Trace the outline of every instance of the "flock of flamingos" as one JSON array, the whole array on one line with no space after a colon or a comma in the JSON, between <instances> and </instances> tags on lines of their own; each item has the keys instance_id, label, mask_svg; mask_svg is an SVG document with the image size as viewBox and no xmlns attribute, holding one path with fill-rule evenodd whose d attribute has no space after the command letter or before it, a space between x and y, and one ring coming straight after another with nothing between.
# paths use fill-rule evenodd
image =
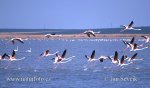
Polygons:
<instances>
[{"instance_id":1,"label":"flock of flamingos","mask_svg":"<svg viewBox=\"0 0 150 88\"><path fill-rule=\"evenodd\" d=\"M120 60L118 57L118 52L116 51L115 50L114 55L110 56L100 56L99 58L95 58L96 51L94 49L91 54L92 55L85 55L85 59L86 58L88 62L98 61L103 62L108 59L113 64L117 64L115 65L122 66L132 64L134 61L139 60L144 60L142 59L137 59L137 57L138 53L133 54L133 55L134 56L130 57L126 55L123 55ZM46 50L40 54L38 58L40 58L47 57L52 55L55 57L51 59L54 60L54 62L52 63L57 64L62 63L66 63L72 60L71 58L76 57L74 56L67 58L66 57L67 50L65 49L62 53L61 55L56 52L52 54L51 55L50 50ZM144 44L149 43L150 43L150 37L148 36L140 36L143 37L145 39L145 43L144 41L143 43L138 45L135 41L135 37L131 37L133 38L129 41L122 41L123 43L126 47L124 50L128 49L129 47L130 49L129 53L130 52L132 51L133 52L140 50L143 50L149 47L144 47ZM16 59L17 53L16 55L17 50L13 50L11 55L9 55L6 53L5 53L2 55L0 55L0 61L5 60L12 62L11 61L21 60L25 58L20 59ZM128 30L143 30L141 29L137 29L133 28L133 21L130 21L132 22L128 25L123 25L121 26L125 28L119 32L122 32ZM19 43L25 44L24 39L20 38L13 38L7 42L12 42L13 45L16 45L14 44L21 42ZM84 34L85 34L89 37L93 36L95 37L96 35L94 34L99 33L101 32L95 32L91 30L87 30L89 31L85 31ZM48 34L46 35L44 36L46 37L57 36L56 34ZM32 52L31 49L26 52Z\"/></svg>"}]
</instances>

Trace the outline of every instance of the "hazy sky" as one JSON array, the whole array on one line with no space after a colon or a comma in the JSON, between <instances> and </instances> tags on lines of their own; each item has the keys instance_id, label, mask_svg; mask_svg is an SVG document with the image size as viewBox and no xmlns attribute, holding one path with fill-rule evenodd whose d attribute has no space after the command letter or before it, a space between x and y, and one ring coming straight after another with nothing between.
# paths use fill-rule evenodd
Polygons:
<instances>
[{"instance_id":1,"label":"hazy sky","mask_svg":"<svg viewBox=\"0 0 150 88\"><path fill-rule=\"evenodd\" d=\"M128 24L132 19L135 23L135 26L150 26L150 0L0 0L0 28L49 28L54 29L52 28L61 29L77 29L98 28L103 28L118 27L122 24Z\"/></svg>"}]
</instances>

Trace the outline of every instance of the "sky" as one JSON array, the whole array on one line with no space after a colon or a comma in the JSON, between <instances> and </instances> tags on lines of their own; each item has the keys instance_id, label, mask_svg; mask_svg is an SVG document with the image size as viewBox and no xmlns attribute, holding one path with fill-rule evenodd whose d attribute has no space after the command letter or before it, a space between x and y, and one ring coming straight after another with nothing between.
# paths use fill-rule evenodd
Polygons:
<instances>
[{"instance_id":1,"label":"sky","mask_svg":"<svg viewBox=\"0 0 150 88\"><path fill-rule=\"evenodd\" d=\"M150 14L149 10L150 6L150 0L0 0L0 28L14 28L35 29L81 29L102 28L113 28L120 27L121 24L128 24L133 20L135 24L133 25L136 26L150 26Z\"/></svg>"}]
</instances>

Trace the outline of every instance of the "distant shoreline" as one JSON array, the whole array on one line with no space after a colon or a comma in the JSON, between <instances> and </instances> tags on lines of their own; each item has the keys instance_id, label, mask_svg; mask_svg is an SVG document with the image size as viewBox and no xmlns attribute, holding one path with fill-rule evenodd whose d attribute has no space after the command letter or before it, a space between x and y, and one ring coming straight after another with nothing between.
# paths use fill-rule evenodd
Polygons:
<instances>
[{"instance_id":1,"label":"distant shoreline","mask_svg":"<svg viewBox=\"0 0 150 88\"><path fill-rule=\"evenodd\" d=\"M149 35L150 37L150 34L96 34L96 37L93 37L93 36L89 38L86 34L80 33L82 34L61 34L61 36L53 36L49 38L45 37L44 34L40 34L26 33L18 33L14 32L8 33L9 32L5 33L0 33L0 39L7 39L19 37L20 38L36 39L73 39L86 38L90 39L91 38L129 38L134 36L135 37L140 37L144 35Z\"/></svg>"},{"instance_id":2,"label":"distant shoreline","mask_svg":"<svg viewBox=\"0 0 150 88\"><path fill-rule=\"evenodd\" d=\"M35 30L46 30L44 29L48 30L46 29L51 30L56 30L61 28L59 28L0 28L0 30L14 30L18 29L21 30L19 29L32 30L32 29ZM66 29L65 30L67 29L68 30L72 29L70 30L88 30L88 28L62 28L60 29L62 30ZM102 28L92 28L95 29L117 29L122 27L104 27ZM149 29L150 26L148 25L146 26L137 26L133 28L144 28L148 27Z\"/></svg>"},{"instance_id":3,"label":"distant shoreline","mask_svg":"<svg viewBox=\"0 0 150 88\"><path fill-rule=\"evenodd\" d=\"M45 29L47 28L43 29L26 29L22 28L18 29L20 28L15 29L11 28L12 29L3 28L5 29L0 28L0 34L3 33L16 33L14 32L19 33L23 34L21 33L31 34L35 35L35 34L39 35L40 34L46 34L50 33L61 34L77 34L84 33L82 32L89 30L87 29ZM129 30L123 31L125 32L119 32L124 29L120 27L116 28L95 28L91 29L95 32L96 32L100 31L102 35L103 34L150 34L150 26L145 26L141 27L134 27L138 29L142 29L141 31Z\"/></svg>"}]
</instances>

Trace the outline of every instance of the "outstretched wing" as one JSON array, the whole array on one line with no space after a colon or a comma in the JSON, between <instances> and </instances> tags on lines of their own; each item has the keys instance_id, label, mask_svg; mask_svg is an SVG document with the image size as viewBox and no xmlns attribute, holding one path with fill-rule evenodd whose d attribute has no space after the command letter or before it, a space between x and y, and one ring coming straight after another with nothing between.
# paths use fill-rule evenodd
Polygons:
<instances>
[{"instance_id":1,"label":"outstretched wing","mask_svg":"<svg viewBox=\"0 0 150 88\"><path fill-rule=\"evenodd\" d=\"M39 55L41 56L45 53L43 52Z\"/></svg>"},{"instance_id":2,"label":"outstretched wing","mask_svg":"<svg viewBox=\"0 0 150 88\"><path fill-rule=\"evenodd\" d=\"M137 44L134 44L134 49L138 48L137 47Z\"/></svg>"},{"instance_id":3,"label":"outstretched wing","mask_svg":"<svg viewBox=\"0 0 150 88\"><path fill-rule=\"evenodd\" d=\"M134 22L132 20L128 26L129 28L133 26Z\"/></svg>"},{"instance_id":4,"label":"outstretched wing","mask_svg":"<svg viewBox=\"0 0 150 88\"><path fill-rule=\"evenodd\" d=\"M61 57L64 58L65 58L65 57L67 50L65 49Z\"/></svg>"},{"instance_id":5,"label":"outstretched wing","mask_svg":"<svg viewBox=\"0 0 150 88\"><path fill-rule=\"evenodd\" d=\"M111 57L110 56L106 56L111 60L112 61Z\"/></svg>"},{"instance_id":6,"label":"outstretched wing","mask_svg":"<svg viewBox=\"0 0 150 88\"><path fill-rule=\"evenodd\" d=\"M124 55L123 55L120 61L121 64L125 63L124 62Z\"/></svg>"},{"instance_id":7,"label":"outstretched wing","mask_svg":"<svg viewBox=\"0 0 150 88\"><path fill-rule=\"evenodd\" d=\"M12 57L16 57L16 53L13 49L12 56Z\"/></svg>"},{"instance_id":8,"label":"outstretched wing","mask_svg":"<svg viewBox=\"0 0 150 88\"><path fill-rule=\"evenodd\" d=\"M13 39L12 42L13 46L15 43L15 41Z\"/></svg>"},{"instance_id":9,"label":"outstretched wing","mask_svg":"<svg viewBox=\"0 0 150 88\"><path fill-rule=\"evenodd\" d=\"M125 29L126 25L120 25L120 27L124 27Z\"/></svg>"},{"instance_id":10,"label":"outstretched wing","mask_svg":"<svg viewBox=\"0 0 150 88\"><path fill-rule=\"evenodd\" d=\"M89 56L85 55L86 58L89 59Z\"/></svg>"},{"instance_id":11,"label":"outstretched wing","mask_svg":"<svg viewBox=\"0 0 150 88\"><path fill-rule=\"evenodd\" d=\"M140 36L142 37L146 39L147 39L148 36Z\"/></svg>"},{"instance_id":12,"label":"outstretched wing","mask_svg":"<svg viewBox=\"0 0 150 88\"><path fill-rule=\"evenodd\" d=\"M115 51L114 60L117 61L118 61L118 53L119 52Z\"/></svg>"},{"instance_id":13,"label":"outstretched wing","mask_svg":"<svg viewBox=\"0 0 150 88\"><path fill-rule=\"evenodd\" d=\"M123 41L123 43L127 46L128 45L126 41Z\"/></svg>"},{"instance_id":14,"label":"outstretched wing","mask_svg":"<svg viewBox=\"0 0 150 88\"><path fill-rule=\"evenodd\" d=\"M8 56L5 52L2 56L2 58L3 60L6 56L9 57L9 54Z\"/></svg>"},{"instance_id":15,"label":"outstretched wing","mask_svg":"<svg viewBox=\"0 0 150 88\"><path fill-rule=\"evenodd\" d=\"M95 37L95 34L94 34L90 32L88 33Z\"/></svg>"},{"instance_id":16,"label":"outstretched wing","mask_svg":"<svg viewBox=\"0 0 150 88\"><path fill-rule=\"evenodd\" d=\"M90 34L88 33L86 33L89 38L90 36Z\"/></svg>"},{"instance_id":17,"label":"outstretched wing","mask_svg":"<svg viewBox=\"0 0 150 88\"><path fill-rule=\"evenodd\" d=\"M95 56L95 51L94 49L91 55L91 59L93 59Z\"/></svg>"},{"instance_id":18,"label":"outstretched wing","mask_svg":"<svg viewBox=\"0 0 150 88\"><path fill-rule=\"evenodd\" d=\"M49 50L46 50L46 54L50 53L49 52Z\"/></svg>"},{"instance_id":19,"label":"outstretched wing","mask_svg":"<svg viewBox=\"0 0 150 88\"><path fill-rule=\"evenodd\" d=\"M135 53L131 58L131 60L135 59L135 58L137 55L137 53Z\"/></svg>"},{"instance_id":20,"label":"outstretched wing","mask_svg":"<svg viewBox=\"0 0 150 88\"><path fill-rule=\"evenodd\" d=\"M24 43L23 40L19 39L15 39L18 41L22 43Z\"/></svg>"},{"instance_id":21,"label":"outstretched wing","mask_svg":"<svg viewBox=\"0 0 150 88\"><path fill-rule=\"evenodd\" d=\"M130 42L130 44L133 44L135 39L134 37L133 37Z\"/></svg>"}]
</instances>

